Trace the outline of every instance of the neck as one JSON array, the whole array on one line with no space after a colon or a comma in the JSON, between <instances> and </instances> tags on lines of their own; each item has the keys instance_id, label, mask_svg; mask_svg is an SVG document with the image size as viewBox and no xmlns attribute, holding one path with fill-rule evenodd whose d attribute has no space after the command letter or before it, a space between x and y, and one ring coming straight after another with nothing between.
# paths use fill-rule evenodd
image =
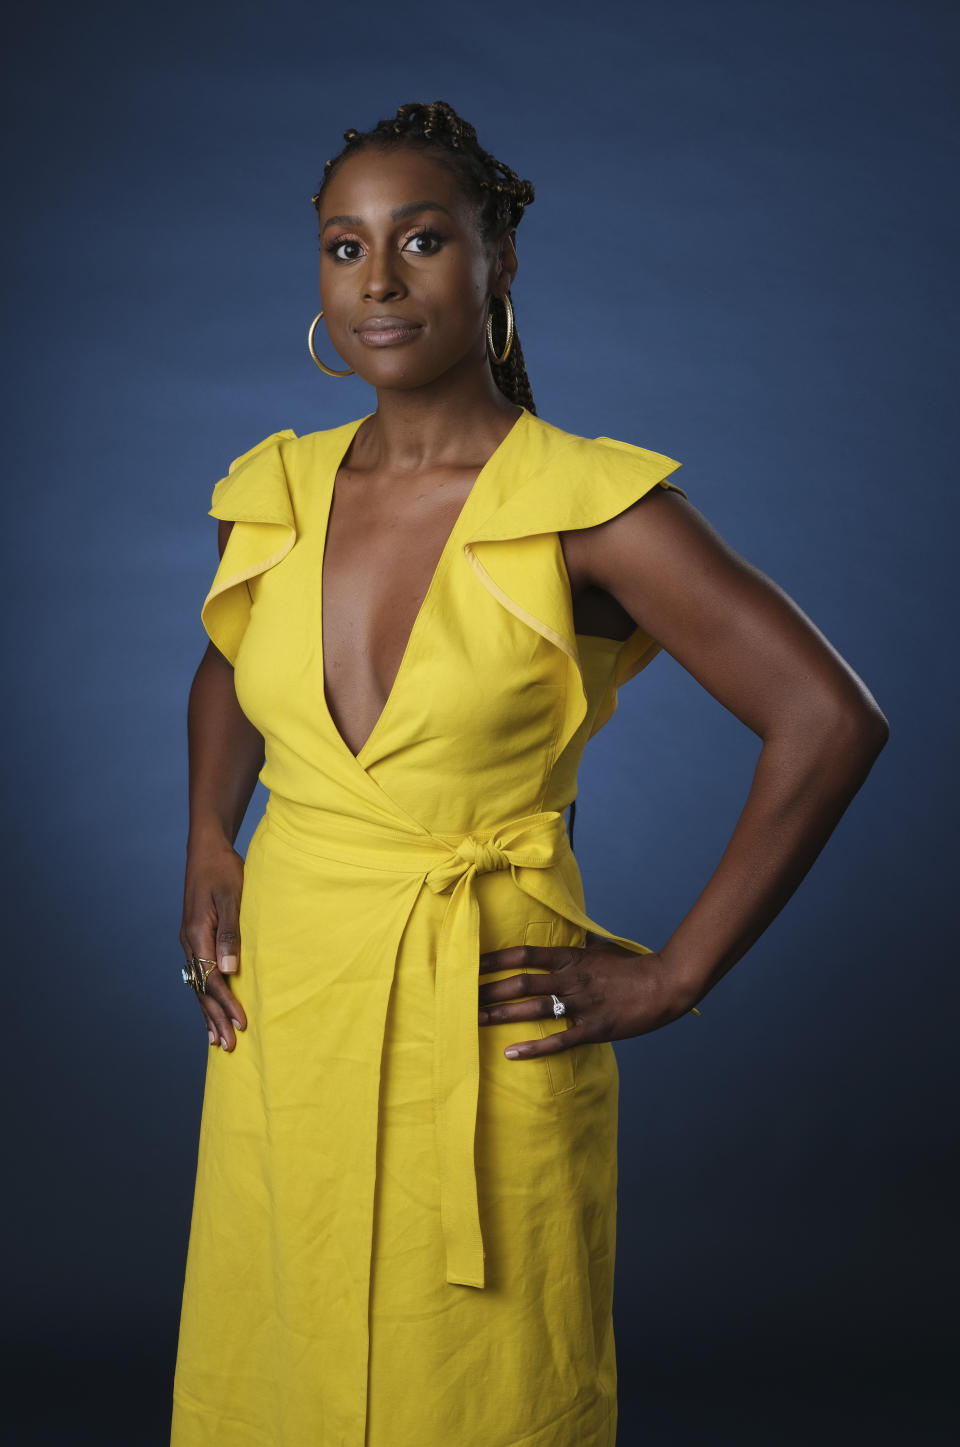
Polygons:
<instances>
[{"instance_id":1,"label":"neck","mask_svg":"<svg viewBox=\"0 0 960 1447\"><path fill-rule=\"evenodd\" d=\"M377 389L377 409L362 426L357 436L357 452L363 457L363 466L398 472L469 463L475 457L489 455L523 412L522 407L509 400L498 388L488 367L484 366L487 382L473 377L469 385L445 377L427 387L411 389Z\"/></svg>"}]
</instances>

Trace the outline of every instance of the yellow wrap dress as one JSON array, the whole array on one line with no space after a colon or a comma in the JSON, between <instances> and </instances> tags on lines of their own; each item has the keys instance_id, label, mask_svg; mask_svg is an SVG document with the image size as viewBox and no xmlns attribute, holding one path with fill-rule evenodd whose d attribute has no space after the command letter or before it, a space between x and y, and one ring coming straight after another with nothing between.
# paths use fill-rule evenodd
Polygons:
<instances>
[{"instance_id":1,"label":"yellow wrap dress","mask_svg":"<svg viewBox=\"0 0 960 1447\"><path fill-rule=\"evenodd\" d=\"M240 456L214 488L210 515L235 522L200 616L212 641L233 664L238 703L264 737L267 802L247 850L240 917L241 965L233 985L250 1021L232 1053L209 1049L173 1399L172 1447L613 1447L617 1418L617 1369L612 1322L617 1180L618 1069L611 1042L585 1044L541 1059L506 1059L505 1045L568 1027L564 1018L479 1027L477 954L520 944L583 944L588 929L640 954L649 950L590 919L564 821L584 746L616 709L618 688L653 658L659 647L639 628L624 643L576 634L559 532L600 524L660 485L681 463L630 443L569 433L524 410L477 477L441 555L381 716L356 757L332 724L323 685L321 571L334 479L362 419L300 437L284 429Z\"/></svg>"}]
</instances>

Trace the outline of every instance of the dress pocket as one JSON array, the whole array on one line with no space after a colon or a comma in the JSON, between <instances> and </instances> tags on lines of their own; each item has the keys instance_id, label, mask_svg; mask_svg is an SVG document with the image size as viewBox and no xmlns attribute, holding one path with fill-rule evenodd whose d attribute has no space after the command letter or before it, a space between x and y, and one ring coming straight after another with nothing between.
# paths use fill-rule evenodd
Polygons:
<instances>
[{"instance_id":1,"label":"dress pocket","mask_svg":"<svg viewBox=\"0 0 960 1447\"><path fill-rule=\"evenodd\" d=\"M556 1096L576 1088L576 1048L570 1048L544 1057L552 1092ZM524 928L523 943L535 946L552 946L556 921L529 921ZM569 1028L569 1022L566 1016L556 1017L552 1015L545 1018L540 1018L536 1021L542 1039Z\"/></svg>"}]
</instances>

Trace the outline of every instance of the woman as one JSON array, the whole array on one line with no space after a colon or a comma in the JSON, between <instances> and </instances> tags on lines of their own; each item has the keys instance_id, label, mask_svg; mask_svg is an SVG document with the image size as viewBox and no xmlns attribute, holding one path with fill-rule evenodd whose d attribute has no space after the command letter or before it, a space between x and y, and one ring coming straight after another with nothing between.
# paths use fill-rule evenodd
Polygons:
<instances>
[{"instance_id":1,"label":"woman","mask_svg":"<svg viewBox=\"0 0 960 1447\"><path fill-rule=\"evenodd\" d=\"M233 1443L309 1447L609 1447L616 1437L616 1362L612 1330L618 1078L613 1042L661 1028L689 1013L755 941L798 886L886 742L887 722L862 682L783 591L731 551L668 477L681 464L629 442L572 435L536 416L509 297L518 266L514 232L534 189L479 147L474 129L442 102L406 106L365 134L349 131L314 200L321 224L320 313L347 368L324 373L362 376L377 392L376 412L317 434L274 433L236 460L212 493L222 560L201 613L211 640L190 692L190 822L181 942L211 1041L174 1394L173 1447ZM764 742L738 826L706 887L660 951L613 934L589 917L564 822L584 745L612 715L619 688L663 647ZM258 775L271 792L244 861L232 848Z\"/></svg>"}]
</instances>

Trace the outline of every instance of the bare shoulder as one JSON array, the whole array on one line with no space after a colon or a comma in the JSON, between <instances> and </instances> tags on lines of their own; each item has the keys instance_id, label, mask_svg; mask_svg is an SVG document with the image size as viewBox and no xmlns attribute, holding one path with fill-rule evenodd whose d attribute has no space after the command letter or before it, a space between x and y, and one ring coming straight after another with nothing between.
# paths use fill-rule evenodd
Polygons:
<instances>
[{"instance_id":1,"label":"bare shoulder","mask_svg":"<svg viewBox=\"0 0 960 1447\"><path fill-rule=\"evenodd\" d=\"M564 544L584 585L606 590L626 612L714 696L758 734L766 734L774 713L800 713L813 698L844 716L878 714L875 702L855 673L798 604L761 569L739 554L694 505L677 492L656 486L622 512L596 526L564 535Z\"/></svg>"},{"instance_id":2,"label":"bare shoulder","mask_svg":"<svg viewBox=\"0 0 960 1447\"><path fill-rule=\"evenodd\" d=\"M663 607L674 617L683 602L693 603L696 597L716 602L718 592L728 594L728 602L746 602L746 594L763 581L773 590L777 587L751 563L739 555L695 505L677 491L656 486L623 511L597 525L563 534L564 552L583 584L605 589L631 609L641 609L646 616L638 622L665 622Z\"/></svg>"},{"instance_id":3,"label":"bare shoulder","mask_svg":"<svg viewBox=\"0 0 960 1447\"><path fill-rule=\"evenodd\" d=\"M701 529L722 543L720 537L699 511L675 490L656 486L625 510L605 521L586 528L566 530L560 534L561 545L574 593L586 587L600 587L612 592L608 581L624 554L636 561L639 549L656 549L666 535L672 535L674 546L683 546L679 519L686 518L693 537Z\"/></svg>"}]
</instances>

